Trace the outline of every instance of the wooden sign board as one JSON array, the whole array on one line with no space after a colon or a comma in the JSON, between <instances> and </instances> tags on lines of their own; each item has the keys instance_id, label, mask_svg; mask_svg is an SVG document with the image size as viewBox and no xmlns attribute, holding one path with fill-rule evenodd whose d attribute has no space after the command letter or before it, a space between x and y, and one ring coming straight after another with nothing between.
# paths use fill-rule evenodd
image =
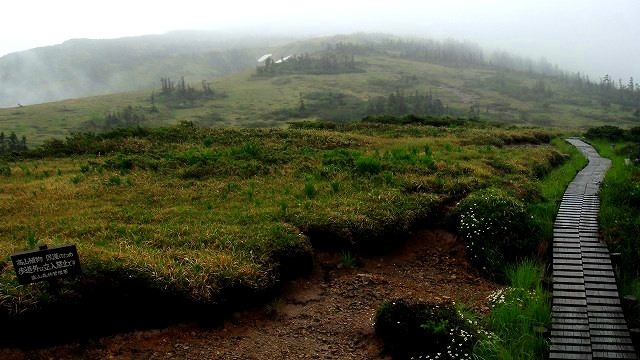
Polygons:
<instances>
[{"instance_id":1,"label":"wooden sign board","mask_svg":"<svg viewBox=\"0 0 640 360\"><path fill-rule=\"evenodd\" d=\"M81 273L79 257L75 245L62 245L43 249L20 252L10 256L20 284L26 284L71 276L76 275Z\"/></svg>"}]
</instances>

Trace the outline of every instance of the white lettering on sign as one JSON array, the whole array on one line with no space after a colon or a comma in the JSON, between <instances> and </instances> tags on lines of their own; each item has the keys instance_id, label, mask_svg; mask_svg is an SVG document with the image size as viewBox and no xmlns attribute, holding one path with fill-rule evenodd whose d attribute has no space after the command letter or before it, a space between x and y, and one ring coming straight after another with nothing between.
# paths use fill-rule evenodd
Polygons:
<instances>
[{"instance_id":1,"label":"white lettering on sign","mask_svg":"<svg viewBox=\"0 0 640 360\"><path fill-rule=\"evenodd\" d=\"M27 284L33 282L68 276L77 275L81 273L79 259L75 245L62 245L62 246L22 252L11 255L11 256L18 279L21 284Z\"/></svg>"}]
</instances>

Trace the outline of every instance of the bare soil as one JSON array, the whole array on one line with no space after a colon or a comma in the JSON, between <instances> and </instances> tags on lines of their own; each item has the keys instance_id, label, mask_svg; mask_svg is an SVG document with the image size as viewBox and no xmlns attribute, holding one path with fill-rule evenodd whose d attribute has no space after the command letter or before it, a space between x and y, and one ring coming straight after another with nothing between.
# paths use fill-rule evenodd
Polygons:
<instances>
[{"instance_id":1,"label":"bare soil","mask_svg":"<svg viewBox=\"0 0 640 360\"><path fill-rule=\"evenodd\" d=\"M76 343L36 350L0 349L0 358L13 360L35 359L387 359L381 343L374 334L373 319L377 308L385 300L404 298L426 301L459 301L482 313L488 312L487 296L500 286L479 276L465 259L464 247L454 235L442 230L418 232L400 248L388 255L360 258L356 268L342 267L341 254L318 253L314 260L314 269L310 275L287 283L279 297L263 307L232 314L219 329L203 328L195 324L184 324L158 330L148 330L110 336L83 343Z\"/></svg>"}]
</instances>

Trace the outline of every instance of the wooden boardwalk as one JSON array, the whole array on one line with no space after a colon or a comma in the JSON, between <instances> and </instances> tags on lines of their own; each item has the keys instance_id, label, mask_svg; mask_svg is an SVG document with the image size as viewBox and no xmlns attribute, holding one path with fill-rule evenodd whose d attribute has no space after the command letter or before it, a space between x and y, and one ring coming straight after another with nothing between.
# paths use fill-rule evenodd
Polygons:
<instances>
[{"instance_id":1,"label":"wooden boardwalk","mask_svg":"<svg viewBox=\"0 0 640 360\"><path fill-rule=\"evenodd\" d=\"M610 160L600 157L593 147L577 139L566 140L578 148L587 156L589 163L576 177L566 190L554 226L553 253L553 298L550 359L637 359L626 321L623 314L613 269L607 247L599 241L597 219L599 207L598 191L605 172L611 164Z\"/></svg>"}]
</instances>

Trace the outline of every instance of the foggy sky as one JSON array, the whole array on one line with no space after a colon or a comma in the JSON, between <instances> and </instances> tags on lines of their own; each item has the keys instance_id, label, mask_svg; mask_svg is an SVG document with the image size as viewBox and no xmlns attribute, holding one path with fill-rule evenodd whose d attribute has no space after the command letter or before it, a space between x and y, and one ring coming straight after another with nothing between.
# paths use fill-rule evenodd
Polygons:
<instances>
[{"instance_id":1,"label":"foggy sky","mask_svg":"<svg viewBox=\"0 0 640 360\"><path fill-rule=\"evenodd\" d=\"M10 0L2 2L0 9L3 15L0 21L0 55L36 47L56 44L72 38L110 38L159 33L180 29L217 30L317 36L362 31L391 33L401 35L419 35L441 39L447 37L478 42L488 53L497 48L530 57L536 60L543 56L567 70L580 71L596 78L608 73L616 79L620 77L626 81L630 75L640 81L640 0L537 0L533 1L499 0L482 1L476 0L418 1L396 0L341 1L331 0L316 1L270 0L251 1L241 0L222 2L187 0L165 2L142 0L114 0L97 2L82 0Z\"/></svg>"}]
</instances>

